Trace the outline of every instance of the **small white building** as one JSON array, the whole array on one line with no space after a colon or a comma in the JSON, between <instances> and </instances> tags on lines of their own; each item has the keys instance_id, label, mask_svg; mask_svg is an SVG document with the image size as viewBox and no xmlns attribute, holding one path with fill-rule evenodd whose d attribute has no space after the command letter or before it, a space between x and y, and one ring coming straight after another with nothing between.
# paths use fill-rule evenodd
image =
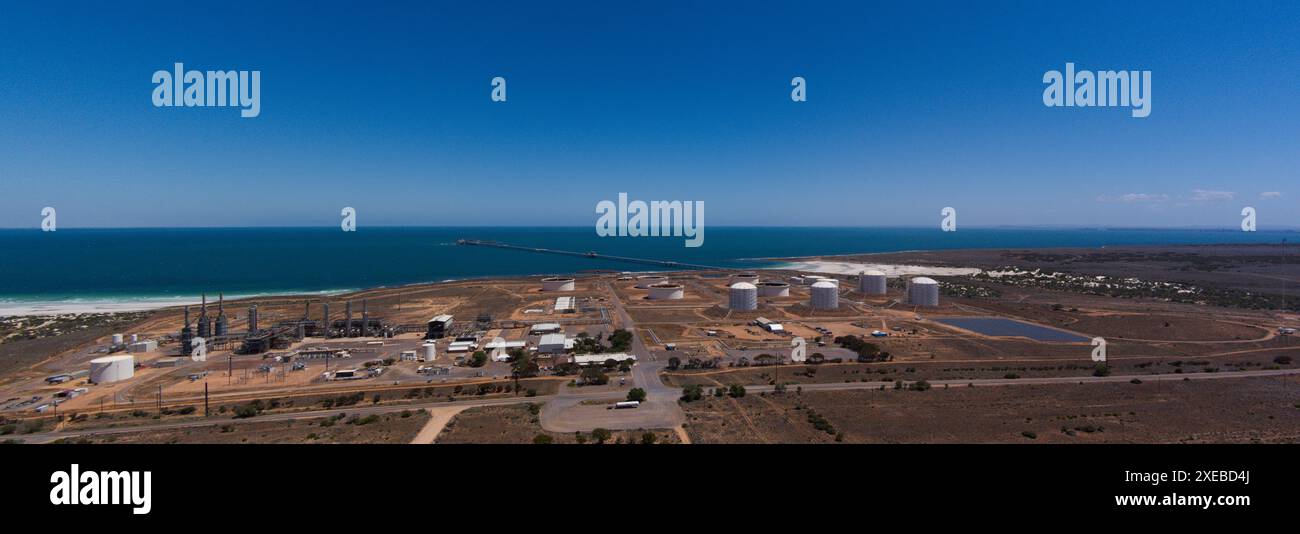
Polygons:
<instances>
[{"instance_id":1,"label":"small white building","mask_svg":"<svg viewBox=\"0 0 1300 534\"><path fill-rule=\"evenodd\" d=\"M592 354L576 355L572 357L572 363L580 366L595 365L602 365L609 360L613 360L620 363L626 361L636 361L636 356L624 353L612 353L610 354Z\"/></svg>"},{"instance_id":2,"label":"small white building","mask_svg":"<svg viewBox=\"0 0 1300 534\"><path fill-rule=\"evenodd\" d=\"M567 296L565 297L560 297L556 298L553 311L557 313L573 313L576 309L575 298L571 296Z\"/></svg>"}]
</instances>

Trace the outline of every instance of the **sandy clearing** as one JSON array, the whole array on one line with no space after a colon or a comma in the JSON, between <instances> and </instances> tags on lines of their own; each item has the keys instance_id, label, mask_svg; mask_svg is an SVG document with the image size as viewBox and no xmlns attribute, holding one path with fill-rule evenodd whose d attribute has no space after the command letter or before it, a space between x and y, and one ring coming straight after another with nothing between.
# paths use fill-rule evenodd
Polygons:
<instances>
[{"instance_id":1,"label":"sandy clearing","mask_svg":"<svg viewBox=\"0 0 1300 534\"><path fill-rule=\"evenodd\" d=\"M431 418L411 442L413 444L430 444L434 443L437 437L442 431L450 420L462 411L472 406L467 405L465 406L455 406L428 408L425 410L430 414Z\"/></svg>"}]
</instances>

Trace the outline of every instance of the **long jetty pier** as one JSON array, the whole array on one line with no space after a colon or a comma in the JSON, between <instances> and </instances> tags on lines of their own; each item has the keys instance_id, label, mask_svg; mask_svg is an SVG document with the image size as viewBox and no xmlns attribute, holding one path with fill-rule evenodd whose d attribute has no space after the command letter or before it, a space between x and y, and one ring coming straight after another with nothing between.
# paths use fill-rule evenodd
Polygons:
<instances>
[{"instance_id":1,"label":"long jetty pier","mask_svg":"<svg viewBox=\"0 0 1300 534\"><path fill-rule=\"evenodd\" d=\"M638 258L610 255L593 252L578 252L536 247L530 247L510 244L487 240L465 239L459 239L456 244L468 246L480 246L539 253L553 254L621 262L649 265L674 269L687 269L720 270L729 268L680 262L675 261Z\"/></svg>"}]
</instances>

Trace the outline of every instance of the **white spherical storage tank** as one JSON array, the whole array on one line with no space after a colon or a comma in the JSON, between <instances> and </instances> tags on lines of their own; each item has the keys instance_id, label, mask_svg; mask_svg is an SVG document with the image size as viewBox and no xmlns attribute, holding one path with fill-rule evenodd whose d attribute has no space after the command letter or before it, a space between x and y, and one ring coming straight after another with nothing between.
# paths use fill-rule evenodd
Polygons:
<instances>
[{"instance_id":1,"label":"white spherical storage tank","mask_svg":"<svg viewBox=\"0 0 1300 534\"><path fill-rule=\"evenodd\" d=\"M542 291L575 291L575 280L572 278L556 277L551 277L541 279L542 287Z\"/></svg>"},{"instance_id":2,"label":"white spherical storage tank","mask_svg":"<svg viewBox=\"0 0 1300 534\"><path fill-rule=\"evenodd\" d=\"M878 270L869 270L861 273L859 283L859 292L864 294L873 295L884 295L887 291L886 274Z\"/></svg>"},{"instance_id":3,"label":"white spherical storage tank","mask_svg":"<svg viewBox=\"0 0 1300 534\"><path fill-rule=\"evenodd\" d=\"M97 358L90 361L90 371L89 378L91 382L97 384L114 382L131 378L134 373L134 355L116 355Z\"/></svg>"},{"instance_id":4,"label":"white spherical storage tank","mask_svg":"<svg viewBox=\"0 0 1300 534\"><path fill-rule=\"evenodd\" d=\"M915 305L926 306L938 306L939 302L939 283L931 278L925 277L917 277L911 279L908 284L907 294L908 298L908 303Z\"/></svg>"},{"instance_id":5,"label":"white spherical storage tank","mask_svg":"<svg viewBox=\"0 0 1300 534\"><path fill-rule=\"evenodd\" d=\"M770 281L757 284L758 296L769 297L788 297L790 294L790 284L783 282Z\"/></svg>"},{"instance_id":6,"label":"white spherical storage tank","mask_svg":"<svg viewBox=\"0 0 1300 534\"><path fill-rule=\"evenodd\" d=\"M757 310L757 288L754 284L747 282L737 282L730 286L729 308L733 310L746 311Z\"/></svg>"},{"instance_id":7,"label":"white spherical storage tank","mask_svg":"<svg viewBox=\"0 0 1300 534\"><path fill-rule=\"evenodd\" d=\"M812 285L811 290L811 307L814 309L838 309L838 286L828 281L820 281Z\"/></svg>"},{"instance_id":8,"label":"white spherical storage tank","mask_svg":"<svg viewBox=\"0 0 1300 534\"><path fill-rule=\"evenodd\" d=\"M648 298L652 300L665 300L682 299L684 296L684 289L681 284L669 283L659 283L648 286Z\"/></svg>"}]
</instances>

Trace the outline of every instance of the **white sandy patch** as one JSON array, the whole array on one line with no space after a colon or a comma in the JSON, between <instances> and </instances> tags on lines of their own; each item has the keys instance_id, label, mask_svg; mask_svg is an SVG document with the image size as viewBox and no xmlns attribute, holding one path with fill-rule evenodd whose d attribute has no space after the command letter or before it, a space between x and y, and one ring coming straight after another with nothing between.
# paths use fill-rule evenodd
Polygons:
<instances>
[{"instance_id":1,"label":"white sandy patch","mask_svg":"<svg viewBox=\"0 0 1300 534\"><path fill-rule=\"evenodd\" d=\"M977 268L960 268L870 263L817 260L815 261L802 261L786 263L768 268L775 269L793 270L816 273L848 275L856 275L868 270L878 270L883 272L888 276L960 276L977 274L982 271Z\"/></svg>"}]
</instances>

